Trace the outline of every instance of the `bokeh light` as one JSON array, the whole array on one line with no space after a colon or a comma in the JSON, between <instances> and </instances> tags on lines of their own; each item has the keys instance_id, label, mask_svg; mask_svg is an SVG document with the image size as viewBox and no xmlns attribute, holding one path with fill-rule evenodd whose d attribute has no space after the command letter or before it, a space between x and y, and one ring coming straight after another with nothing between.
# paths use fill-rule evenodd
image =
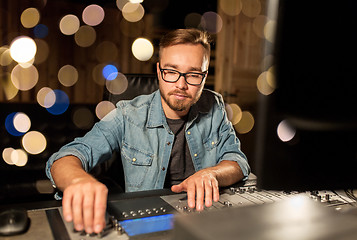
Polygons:
<instances>
[{"instance_id":1,"label":"bokeh light","mask_svg":"<svg viewBox=\"0 0 357 240\"><path fill-rule=\"evenodd\" d=\"M80 129L88 129L93 126L94 122L94 118L93 114L89 109L85 107L82 107L75 110L74 111L72 116L72 120L76 127L77 127Z\"/></svg>"},{"instance_id":2,"label":"bokeh light","mask_svg":"<svg viewBox=\"0 0 357 240\"><path fill-rule=\"evenodd\" d=\"M96 116L99 118L97 119L102 119L110 112L115 109L115 105L112 102L108 101L102 101L98 103L95 110L96 114Z\"/></svg>"},{"instance_id":3,"label":"bokeh light","mask_svg":"<svg viewBox=\"0 0 357 240\"><path fill-rule=\"evenodd\" d=\"M267 23L268 19L267 17L263 15L258 15L253 21L253 30L255 34L261 38L265 38L264 34L265 24Z\"/></svg>"},{"instance_id":4,"label":"bokeh light","mask_svg":"<svg viewBox=\"0 0 357 240\"><path fill-rule=\"evenodd\" d=\"M36 64L40 64L46 61L48 57L49 53L49 47L46 41L45 41L41 39L35 39L35 40L37 47L37 51L35 57L34 63Z\"/></svg>"},{"instance_id":5,"label":"bokeh light","mask_svg":"<svg viewBox=\"0 0 357 240\"><path fill-rule=\"evenodd\" d=\"M92 71L92 75L93 81L97 84L101 86L104 86L106 81L106 80L103 75L103 70L106 65L104 64L99 64L95 66Z\"/></svg>"},{"instance_id":6,"label":"bokeh light","mask_svg":"<svg viewBox=\"0 0 357 240\"><path fill-rule=\"evenodd\" d=\"M42 107L47 108L51 107L55 103L56 97L55 93L54 92L51 88L45 87L44 87L40 89L37 94L37 101Z\"/></svg>"},{"instance_id":7,"label":"bokeh light","mask_svg":"<svg viewBox=\"0 0 357 240\"><path fill-rule=\"evenodd\" d=\"M119 72L116 78L112 80L109 81L108 79L106 82L106 87L109 92L113 94L120 94L124 92L127 89L128 85L128 81L125 75Z\"/></svg>"},{"instance_id":8,"label":"bokeh light","mask_svg":"<svg viewBox=\"0 0 357 240\"><path fill-rule=\"evenodd\" d=\"M48 112L54 115L59 115L63 113L68 109L69 103L69 98L67 94L63 91L58 89L53 90L53 91L55 95L55 103L50 107L45 109L48 111ZM47 99L53 97L50 95L46 95L45 99L45 103L49 100Z\"/></svg>"},{"instance_id":9,"label":"bokeh light","mask_svg":"<svg viewBox=\"0 0 357 240\"><path fill-rule=\"evenodd\" d=\"M20 36L13 41L10 46L10 53L11 57L17 62L20 63L25 63L29 61L34 58L37 50L37 47L35 42L32 38L25 36Z\"/></svg>"},{"instance_id":10,"label":"bokeh light","mask_svg":"<svg viewBox=\"0 0 357 240\"><path fill-rule=\"evenodd\" d=\"M10 50L8 46L2 46L0 49L0 65L2 66L6 66L10 65L13 61L13 60L10 54Z\"/></svg>"},{"instance_id":11,"label":"bokeh light","mask_svg":"<svg viewBox=\"0 0 357 240\"><path fill-rule=\"evenodd\" d=\"M241 0L221 0L219 1L220 7L224 13L231 16L235 16L239 15L242 9L242 4Z\"/></svg>"},{"instance_id":12,"label":"bokeh light","mask_svg":"<svg viewBox=\"0 0 357 240\"><path fill-rule=\"evenodd\" d=\"M257 17L260 13L262 8L260 0L241 0L243 4L242 5L242 13L248 17L252 18Z\"/></svg>"},{"instance_id":13,"label":"bokeh light","mask_svg":"<svg viewBox=\"0 0 357 240\"><path fill-rule=\"evenodd\" d=\"M40 15L39 11L35 8L26 8L22 13L20 19L23 26L23 27L28 28L32 28L37 25L40 19Z\"/></svg>"},{"instance_id":14,"label":"bokeh light","mask_svg":"<svg viewBox=\"0 0 357 240\"><path fill-rule=\"evenodd\" d=\"M14 117L16 116L17 112L13 112L9 114L8 114L5 120L5 127L8 133L14 136L21 136L25 133L17 131L14 125Z\"/></svg>"},{"instance_id":15,"label":"bokeh light","mask_svg":"<svg viewBox=\"0 0 357 240\"><path fill-rule=\"evenodd\" d=\"M94 4L87 6L83 11L82 16L83 22L90 26L96 26L100 24L103 20L105 16L105 12L104 12L103 8L98 5Z\"/></svg>"},{"instance_id":16,"label":"bokeh light","mask_svg":"<svg viewBox=\"0 0 357 240\"><path fill-rule=\"evenodd\" d=\"M14 165L14 163L11 158L11 156L12 152L16 149L14 149L10 147L8 148L4 148L2 153L2 157L5 162L9 165Z\"/></svg>"},{"instance_id":17,"label":"bokeh light","mask_svg":"<svg viewBox=\"0 0 357 240\"><path fill-rule=\"evenodd\" d=\"M130 22L136 22L140 21L143 17L145 13L145 11L143 7L140 3L133 3L129 2L125 4L122 10L122 14L125 19Z\"/></svg>"},{"instance_id":18,"label":"bokeh light","mask_svg":"<svg viewBox=\"0 0 357 240\"><path fill-rule=\"evenodd\" d=\"M37 131L30 131L23 136L21 142L24 149L27 153L35 155L35 154L39 154L45 150L47 145L47 141L44 135L41 133Z\"/></svg>"},{"instance_id":19,"label":"bokeh light","mask_svg":"<svg viewBox=\"0 0 357 240\"><path fill-rule=\"evenodd\" d=\"M5 73L0 73L1 84L3 89L4 90L6 99L9 100L13 99L17 94L19 90L13 84L11 80L11 76L10 73L3 72Z\"/></svg>"},{"instance_id":20,"label":"bokeh light","mask_svg":"<svg viewBox=\"0 0 357 240\"><path fill-rule=\"evenodd\" d=\"M23 149L17 149L11 152L11 161L17 166L21 167L26 165L28 161L28 157L26 153Z\"/></svg>"},{"instance_id":21,"label":"bokeh light","mask_svg":"<svg viewBox=\"0 0 357 240\"><path fill-rule=\"evenodd\" d=\"M33 31L34 32L34 36L37 38L44 38L48 35L48 31L49 31L47 26L43 24L40 24L36 25Z\"/></svg>"},{"instance_id":22,"label":"bokeh light","mask_svg":"<svg viewBox=\"0 0 357 240\"><path fill-rule=\"evenodd\" d=\"M276 21L272 20L269 20L266 24L264 28L264 33L265 39L272 43L274 42L275 33L276 29L276 23L277 25Z\"/></svg>"},{"instance_id":23,"label":"bokeh light","mask_svg":"<svg viewBox=\"0 0 357 240\"><path fill-rule=\"evenodd\" d=\"M231 115L232 115L231 119L230 119L233 125L237 124L241 119L242 117L242 111L240 107L236 104L234 103L229 104L230 106L231 111L232 111Z\"/></svg>"},{"instance_id":24,"label":"bokeh light","mask_svg":"<svg viewBox=\"0 0 357 240\"><path fill-rule=\"evenodd\" d=\"M39 75L37 69L32 65L26 68L23 67L19 65L16 65L13 69L11 73L11 80L14 86L20 90L25 91L26 91L33 88L37 83L39 78Z\"/></svg>"},{"instance_id":25,"label":"bokeh light","mask_svg":"<svg viewBox=\"0 0 357 240\"><path fill-rule=\"evenodd\" d=\"M212 33L219 33L222 29L223 25L223 21L222 19L217 13L213 12L207 12L202 15L201 25L207 32Z\"/></svg>"},{"instance_id":26,"label":"bokeh light","mask_svg":"<svg viewBox=\"0 0 357 240\"><path fill-rule=\"evenodd\" d=\"M60 31L65 35L72 35L76 33L79 29L80 25L80 22L77 16L70 14L68 14L61 19L59 25Z\"/></svg>"},{"instance_id":27,"label":"bokeh light","mask_svg":"<svg viewBox=\"0 0 357 240\"><path fill-rule=\"evenodd\" d=\"M260 93L264 95L269 95L274 92L274 91L276 87L275 81L275 77L273 73L273 69L272 67L267 70L269 71L264 71L264 72L260 74L257 80L257 87Z\"/></svg>"},{"instance_id":28,"label":"bokeh light","mask_svg":"<svg viewBox=\"0 0 357 240\"><path fill-rule=\"evenodd\" d=\"M132 45L132 52L135 58L141 61L145 61L149 60L152 56L154 52L154 48L152 43L147 39L143 38L139 38L135 40Z\"/></svg>"},{"instance_id":29,"label":"bokeh light","mask_svg":"<svg viewBox=\"0 0 357 240\"><path fill-rule=\"evenodd\" d=\"M130 1L128 0L116 0L116 5L119 10L122 11L125 5L126 4Z\"/></svg>"},{"instance_id":30,"label":"bokeh light","mask_svg":"<svg viewBox=\"0 0 357 240\"><path fill-rule=\"evenodd\" d=\"M184 20L184 23L186 28L197 28L199 27L201 23L202 15L198 13L190 13L187 15L186 16Z\"/></svg>"},{"instance_id":31,"label":"bokeh light","mask_svg":"<svg viewBox=\"0 0 357 240\"><path fill-rule=\"evenodd\" d=\"M109 41L104 41L97 45L96 50L96 57L99 62L108 62L115 61L118 55L118 49L116 45L113 42Z\"/></svg>"},{"instance_id":32,"label":"bokeh light","mask_svg":"<svg viewBox=\"0 0 357 240\"><path fill-rule=\"evenodd\" d=\"M294 137L296 133L296 130L291 126L287 120L284 120L280 122L277 128L277 134L279 138L281 141L286 142L291 141Z\"/></svg>"},{"instance_id":33,"label":"bokeh light","mask_svg":"<svg viewBox=\"0 0 357 240\"><path fill-rule=\"evenodd\" d=\"M250 112L246 111L243 111L242 114L241 120L235 125L234 126L238 133L243 134L249 133L253 128L255 123L255 121L253 116Z\"/></svg>"},{"instance_id":34,"label":"bokeh light","mask_svg":"<svg viewBox=\"0 0 357 240\"><path fill-rule=\"evenodd\" d=\"M13 122L14 128L18 131L22 133L25 133L30 129L31 125L31 121L27 114L26 114L22 112L19 112L14 115Z\"/></svg>"},{"instance_id":35,"label":"bokeh light","mask_svg":"<svg viewBox=\"0 0 357 240\"><path fill-rule=\"evenodd\" d=\"M90 26L81 26L77 32L75 34L75 41L78 46L83 47L88 47L92 45L95 42L96 38L96 32L94 28Z\"/></svg>"},{"instance_id":36,"label":"bokeh light","mask_svg":"<svg viewBox=\"0 0 357 240\"><path fill-rule=\"evenodd\" d=\"M102 73L104 77L104 78L110 81L115 79L118 75L118 71L117 67L116 67L113 65L110 64L106 65L103 69Z\"/></svg>"},{"instance_id":37,"label":"bokeh light","mask_svg":"<svg viewBox=\"0 0 357 240\"><path fill-rule=\"evenodd\" d=\"M78 80L78 72L76 68L70 65L66 65L62 67L61 68L58 73L58 78L60 82L63 86L69 87L74 85Z\"/></svg>"}]
</instances>

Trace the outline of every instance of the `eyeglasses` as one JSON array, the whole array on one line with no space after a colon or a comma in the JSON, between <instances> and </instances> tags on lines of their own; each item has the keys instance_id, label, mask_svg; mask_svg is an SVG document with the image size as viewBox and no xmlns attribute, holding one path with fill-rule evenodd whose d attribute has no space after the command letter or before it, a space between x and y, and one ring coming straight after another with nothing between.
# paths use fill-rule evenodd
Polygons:
<instances>
[{"instance_id":1,"label":"eyeglasses","mask_svg":"<svg viewBox=\"0 0 357 240\"><path fill-rule=\"evenodd\" d=\"M207 71L200 73L196 72L192 72L182 73L178 71L171 69L162 69L160 64L159 63L159 67L161 74L162 79L166 82L168 82L173 83L178 81L181 76L183 76L187 84L196 86L201 85L201 84L206 76L207 75Z\"/></svg>"}]
</instances>

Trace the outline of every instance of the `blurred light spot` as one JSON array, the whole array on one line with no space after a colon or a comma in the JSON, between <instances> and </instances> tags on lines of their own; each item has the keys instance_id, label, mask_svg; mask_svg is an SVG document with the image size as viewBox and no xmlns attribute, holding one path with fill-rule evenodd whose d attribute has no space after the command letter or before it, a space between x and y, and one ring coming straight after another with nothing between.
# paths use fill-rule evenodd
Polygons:
<instances>
[{"instance_id":1,"label":"blurred light spot","mask_svg":"<svg viewBox=\"0 0 357 240\"><path fill-rule=\"evenodd\" d=\"M80 22L77 16L70 14L65 16L60 20L59 27L61 32L65 35L72 35L76 33L78 31L80 26Z\"/></svg>"},{"instance_id":2,"label":"blurred light spot","mask_svg":"<svg viewBox=\"0 0 357 240\"><path fill-rule=\"evenodd\" d=\"M226 104L225 102L225 108L227 115L228 120L231 121L232 121L233 116L233 112L232 108L230 104Z\"/></svg>"},{"instance_id":3,"label":"blurred light spot","mask_svg":"<svg viewBox=\"0 0 357 240\"><path fill-rule=\"evenodd\" d=\"M24 63L29 61L35 57L36 51L37 49L35 41L31 38L26 36L22 36L17 38L11 43L10 48L10 54L12 58L16 61L20 63Z\"/></svg>"},{"instance_id":4,"label":"blurred light spot","mask_svg":"<svg viewBox=\"0 0 357 240\"><path fill-rule=\"evenodd\" d=\"M132 45L132 52L135 58L136 58L141 61L145 61L149 60L152 56L154 51L154 48L152 44L148 39L143 38L139 38L135 40Z\"/></svg>"},{"instance_id":5,"label":"blurred light spot","mask_svg":"<svg viewBox=\"0 0 357 240\"><path fill-rule=\"evenodd\" d=\"M96 116L99 118L97 119L102 119L110 112L115 109L115 105L112 102L108 101L102 101L98 103L95 110L96 114Z\"/></svg>"},{"instance_id":6,"label":"blurred light spot","mask_svg":"<svg viewBox=\"0 0 357 240\"><path fill-rule=\"evenodd\" d=\"M255 123L253 115L249 112L247 111L243 111L242 113L242 117L240 121L235 125L234 126L238 133L243 134L250 132L254 126L254 122Z\"/></svg>"},{"instance_id":7,"label":"blurred light spot","mask_svg":"<svg viewBox=\"0 0 357 240\"><path fill-rule=\"evenodd\" d=\"M21 136L25 133L17 131L14 125L14 117L16 116L17 112L11 112L13 113L8 114L5 120L5 127L9 134L13 135L14 136Z\"/></svg>"},{"instance_id":8,"label":"blurred light spot","mask_svg":"<svg viewBox=\"0 0 357 240\"><path fill-rule=\"evenodd\" d=\"M95 42L96 38L96 33L93 27L89 26L81 26L77 32L75 34L75 42L76 42L78 46L84 47L88 47L92 45Z\"/></svg>"},{"instance_id":9,"label":"blurred light spot","mask_svg":"<svg viewBox=\"0 0 357 240\"><path fill-rule=\"evenodd\" d=\"M56 97L54 92L51 88L45 87L44 87L40 89L37 94L37 102L43 107L48 108L52 106L55 102Z\"/></svg>"},{"instance_id":10,"label":"blurred light spot","mask_svg":"<svg viewBox=\"0 0 357 240\"><path fill-rule=\"evenodd\" d=\"M207 12L203 14L202 18L201 25L207 32L212 33L219 33L221 30L223 26L223 22L222 19L217 13L213 12Z\"/></svg>"},{"instance_id":11,"label":"blurred light spot","mask_svg":"<svg viewBox=\"0 0 357 240\"><path fill-rule=\"evenodd\" d=\"M0 73L0 82L3 89L4 90L6 99L9 100L13 99L17 94L18 92L18 88L16 88L13 84L11 80L11 76L10 73L6 73L6 72L4 73Z\"/></svg>"},{"instance_id":12,"label":"blurred light spot","mask_svg":"<svg viewBox=\"0 0 357 240\"><path fill-rule=\"evenodd\" d=\"M202 17L203 16L197 13L191 13L187 15L186 16L184 20L184 23L186 28L198 28L200 25Z\"/></svg>"},{"instance_id":13,"label":"blurred light spot","mask_svg":"<svg viewBox=\"0 0 357 240\"><path fill-rule=\"evenodd\" d=\"M103 21L105 14L103 8L98 5L94 4L87 6L83 11L82 16L83 22L90 26L94 26L98 25Z\"/></svg>"},{"instance_id":14,"label":"blurred light spot","mask_svg":"<svg viewBox=\"0 0 357 240\"><path fill-rule=\"evenodd\" d=\"M120 94L124 92L127 89L128 85L128 81L125 75L119 72L116 78L110 81L106 81L106 87L109 92L113 94Z\"/></svg>"},{"instance_id":15,"label":"blurred light spot","mask_svg":"<svg viewBox=\"0 0 357 240\"><path fill-rule=\"evenodd\" d=\"M140 4L138 4L129 2L127 3L126 3L122 10L122 14L125 19L130 22L135 22L140 21L143 17L145 13L145 11L142 5Z\"/></svg>"},{"instance_id":16,"label":"blurred light spot","mask_svg":"<svg viewBox=\"0 0 357 240\"><path fill-rule=\"evenodd\" d=\"M58 78L60 82L63 86L69 87L74 85L78 80L78 72L76 68L70 65L65 65L59 70L58 74Z\"/></svg>"},{"instance_id":17,"label":"blurred light spot","mask_svg":"<svg viewBox=\"0 0 357 240\"><path fill-rule=\"evenodd\" d=\"M229 104L231 108L232 112L232 114L231 121L234 126L236 124L241 120L242 116L242 111L241 109L237 104L233 103L231 104Z\"/></svg>"},{"instance_id":18,"label":"blurred light spot","mask_svg":"<svg viewBox=\"0 0 357 240\"><path fill-rule=\"evenodd\" d=\"M35 8L26 8L22 13L20 18L21 22L22 25L26 28L32 28L37 25L40 19L40 15L39 11Z\"/></svg>"},{"instance_id":19,"label":"blurred light spot","mask_svg":"<svg viewBox=\"0 0 357 240\"><path fill-rule=\"evenodd\" d=\"M35 39L35 40L37 47L37 51L35 57L34 63L38 64L42 63L47 60L49 53L49 47L46 41L45 41L41 39Z\"/></svg>"},{"instance_id":20,"label":"blurred light spot","mask_svg":"<svg viewBox=\"0 0 357 240\"><path fill-rule=\"evenodd\" d=\"M267 22L264 28L264 35L266 40L268 40L268 41L273 43L274 41L275 32L276 28L276 21L272 20L271 20Z\"/></svg>"},{"instance_id":21,"label":"blurred light spot","mask_svg":"<svg viewBox=\"0 0 357 240\"><path fill-rule=\"evenodd\" d=\"M231 16L235 16L239 15L242 9L242 4L241 0L221 0L220 2L219 0L220 6L221 8L224 13Z\"/></svg>"},{"instance_id":22,"label":"blurred light spot","mask_svg":"<svg viewBox=\"0 0 357 240\"><path fill-rule=\"evenodd\" d=\"M50 107L45 109L48 111L48 112L54 115L59 115L65 112L68 108L69 104L69 100L68 96L65 92L61 90L55 89L53 91L55 95L55 103ZM47 103L49 97L50 99L51 97L51 95L46 95L45 99L45 103Z\"/></svg>"},{"instance_id":23,"label":"blurred light spot","mask_svg":"<svg viewBox=\"0 0 357 240\"><path fill-rule=\"evenodd\" d=\"M260 15L253 20L253 30L255 34L261 38L264 38L264 34L265 24L267 23L268 19L266 16Z\"/></svg>"},{"instance_id":24,"label":"blurred light spot","mask_svg":"<svg viewBox=\"0 0 357 240\"><path fill-rule=\"evenodd\" d=\"M37 180L35 186L36 184L36 190L41 194L49 194L54 193L54 189L50 180L46 179L48 180Z\"/></svg>"},{"instance_id":25,"label":"blurred light spot","mask_svg":"<svg viewBox=\"0 0 357 240\"><path fill-rule=\"evenodd\" d=\"M242 13L248 17L249 17L253 18L258 16L260 14L262 6L260 0L241 0L243 4L242 5Z\"/></svg>"},{"instance_id":26,"label":"blurred light spot","mask_svg":"<svg viewBox=\"0 0 357 240\"><path fill-rule=\"evenodd\" d=\"M269 95L274 92L275 88L275 78L273 73L271 72L273 71L264 71L264 72L260 74L257 80L257 87L260 93L264 95Z\"/></svg>"},{"instance_id":27,"label":"blurred light spot","mask_svg":"<svg viewBox=\"0 0 357 240\"><path fill-rule=\"evenodd\" d=\"M17 149L11 152L11 159L13 163L17 166L21 167L26 165L28 160L28 157L25 151L21 149Z\"/></svg>"},{"instance_id":28,"label":"blurred light spot","mask_svg":"<svg viewBox=\"0 0 357 240\"><path fill-rule=\"evenodd\" d=\"M128 0L132 3L142 3L144 1L142 0Z\"/></svg>"},{"instance_id":29,"label":"blurred light spot","mask_svg":"<svg viewBox=\"0 0 357 240\"><path fill-rule=\"evenodd\" d=\"M32 66L34 62L34 58L30 60L30 61L22 63L18 63L18 65L19 65L23 68L28 68Z\"/></svg>"},{"instance_id":30,"label":"blurred light spot","mask_svg":"<svg viewBox=\"0 0 357 240\"><path fill-rule=\"evenodd\" d=\"M10 49L6 46L4 46L0 48L0 65L3 66L7 66L11 64L13 60L10 54Z\"/></svg>"},{"instance_id":31,"label":"blurred light spot","mask_svg":"<svg viewBox=\"0 0 357 240\"><path fill-rule=\"evenodd\" d=\"M274 62L274 56L271 54L269 54L265 56L262 61L261 66L262 64L261 69L262 69L266 70L271 67Z\"/></svg>"},{"instance_id":32,"label":"blurred light spot","mask_svg":"<svg viewBox=\"0 0 357 240\"><path fill-rule=\"evenodd\" d=\"M42 24L39 24L34 28L33 32L34 30L34 36L38 38L45 38L48 34L48 27L46 25Z\"/></svg>"},{"instance_id":33,"label":"blurred light spot","mask_svg":"<svg viewBox=\"0 0 357 240\"><path fill-rule=\"evenodd\" d=\"M118 75L118 70L114 65L110 65L110 64L104 67L102 72L105 79L110 80L110 81L115 79Z\"/></svg>"},{"instance_id":34,"label":"blurred light spot","mask_svg":"<svg viewBox=\"0 0 357 240\"><path fill-rule=\"evenodd\" d=\"M108 41L102 41L96 48L96 58L101 62L108 62L116 60L116 59L118 55L118 49L116 45L112 42Z\"/></svg>"},{"instance_id":35,"label":"blurred light spot","mask_svg":"<svg viewBox=\"0 0 357 240\"><path fill-rule=\"evenodd\" d=\"M287 120L284 120L280 122L277 128L277 134L280 140L284 142L287 142L293 139L296 133L296 130L291 126Z\"/></svg>"},{"instance_id":36,"label":"blurred light spot","mask_svg":"<svg viewBox=\"0 0 357 240\"><path fill-rule=\"evenodd\" d=\"M129 2L128 0L116 0L116 5L120 11L122 11L125 5L125 4Z\"/></svg>"},{"instance_id":37,"label":"blurred light spot","mask_svg":"<svg viewBox=\"0 0 357 240\"><path fill-rule=\"evenodd\" d=\"M105 84L106 79L104 78L103 73L103 68L107 65L103 64L99 64L95 66L92 71L92 77L94 82L101 86L104 86Z\"/></svg>"},{"instance_id":38,"label":"blurred light spot","mask_svg":"<svg viewBox=\"0 0 357 240\"><path fill-rule=\"evenodd\" d=\"M16 65L13 69L11 73L11 80L15 87L19 89L20 90L25 91L31 89L37 84L39 76L38 73L37 69L32 64L30 67L26 68L21 67L20 65Z\"/></svg>"},{"instance_id":39,"label":"blurred light spot","mask_svg":"<svg viewBox=\"0 0 357 240\"><path fill-rule=\"evenodd\" d=\"M94 122L94 117L92 113L88 108L83 107L75 110L72 116L73 123L76 124L74 125L80 129L88 129L93 126Z\"/></svg>"},{"instance_id":40,"label":"blurred light spot","mask_svg":"<svg viewBox=\"0 0 357 240\"><path fill-rule=\"evenodd\" d=\"M27 133L22 137L22 145L25 150L30 154L34 154L32 155L38 154L42 152L46 149L47 143L47 141L43 134L37 131L31 131Z\"/></svg>"},{"instance_id":41,"label":"blurred light spot","mask_svg":"<svg viewBox=\"0 0 357 240\"><path fill-rule=\"evenodd\" d=\"M16 130L20 132L25 133L30 129L31 125L31 121L29 117L24 113L23 112L19 112L15 114L13 121L14 126Z\"/></svg>"},{"instance_id":42,"label":"blurred light spot","mask_svg":"<svg viewBox=\"0 0 357 240\"><path fill-rule=\"evenodd\" d=\"M10 165L14 165L14 164L11 158L11 153L15 150L12 148L4 148L2 153L2 157L5 162Z\"/></svg>"}]
</instances>

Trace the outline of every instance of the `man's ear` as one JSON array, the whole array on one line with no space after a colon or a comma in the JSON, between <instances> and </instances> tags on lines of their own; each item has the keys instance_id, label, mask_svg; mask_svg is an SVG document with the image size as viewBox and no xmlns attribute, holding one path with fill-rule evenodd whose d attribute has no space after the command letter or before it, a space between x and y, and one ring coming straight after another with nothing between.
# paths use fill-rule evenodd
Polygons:
<instances>
[{"instance_id":1,"label":"man's ear","mask_svg":"<svg viewBox=\"0 0 357 240\"><path fill-rule=\"evenodd\" d=\"M157 62L156 66L157 74L158 79L160 75L160 73L159 62Z\"/></svg>"}]
</instances>

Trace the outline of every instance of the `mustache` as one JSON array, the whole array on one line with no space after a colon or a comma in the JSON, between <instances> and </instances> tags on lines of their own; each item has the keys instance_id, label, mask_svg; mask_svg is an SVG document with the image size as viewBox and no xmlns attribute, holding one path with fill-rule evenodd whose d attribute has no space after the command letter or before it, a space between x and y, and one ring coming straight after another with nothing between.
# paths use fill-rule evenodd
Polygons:
<instances>
[{"instance_id":1,"label":"mustache","mask_svg":"<svg viewBox=\"0 0 357 240\"><path fill-rule=\"evenodd\" d=\"M176 90L173 91L168 93L168 95L177 95L175 94L184 96L188 98L192 98L192 96L191 95L186 93L187 92Z\"/></svg>"}]
</instances>

